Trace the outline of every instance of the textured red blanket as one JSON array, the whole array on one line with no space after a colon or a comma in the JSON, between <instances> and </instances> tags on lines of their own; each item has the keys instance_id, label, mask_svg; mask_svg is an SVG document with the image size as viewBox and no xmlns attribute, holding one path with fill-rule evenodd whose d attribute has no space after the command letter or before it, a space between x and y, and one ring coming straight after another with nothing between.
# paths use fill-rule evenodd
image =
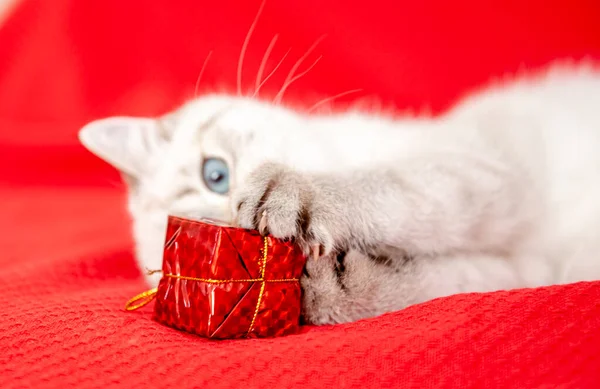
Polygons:
<instances>
[{"instance_id":1,"label":"textured red blanket","mask_svg":"<svg viewBox=\"0 0 600 389\"><path fill-rule=\"evenodd\" d=\"M378 318L346 325L304 329L301 334L277 339L213 342L182 333L150 321L150 311L123 312L124 301L146 288L133 262L123 189L116 173L77 145L76 131L85 121L109 114L159 114L193 95L196 79L208 52L213 51L198 91L235 90L237 61L242 42L257 9L259 1L129 1L24 0L0 30L0 376L1 388L185 388L189 387L232 388L342 387L461 388L600 388L600 282L529 290L458 296L437 300ZM320 98L359 88L363 91L344 100L373 95L400 108L442 110L468 90L504 73L539 67L556 58L600 57L599 4L598 0L488 2L473 0L378 1L308 0L297 2L268 0L249 46L243 74L244 91L252 89L263 54L274 34L280 34L268 65L272 68L290 47L291 52L277 74L263 87L262 97L273 97L294 62L323 34L328 34L306 61L307 65L323 54L315 68L289 90L286 96L309 106Z\"/></svg>"}]
</instances>

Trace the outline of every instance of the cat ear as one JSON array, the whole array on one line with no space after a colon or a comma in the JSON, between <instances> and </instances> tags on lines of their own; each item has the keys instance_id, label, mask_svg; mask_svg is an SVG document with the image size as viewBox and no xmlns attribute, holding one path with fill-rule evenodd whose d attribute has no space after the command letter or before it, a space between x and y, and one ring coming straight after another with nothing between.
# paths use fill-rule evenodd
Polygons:
<instances>
[{"instance_id":1,"label":"cat ear","mask_svg":"<svg viewBox=\"0 0 600 389\"><path fill-rule=\"evenodd\" d=\"M161 142L161 130L158 120L147 118L121 117L112 117L91 122L83 127L79 132L79 141L90 151L124 173L132 177L136 177L140 175L146 165L151 154Z\"/></svg>"}]
</instances>

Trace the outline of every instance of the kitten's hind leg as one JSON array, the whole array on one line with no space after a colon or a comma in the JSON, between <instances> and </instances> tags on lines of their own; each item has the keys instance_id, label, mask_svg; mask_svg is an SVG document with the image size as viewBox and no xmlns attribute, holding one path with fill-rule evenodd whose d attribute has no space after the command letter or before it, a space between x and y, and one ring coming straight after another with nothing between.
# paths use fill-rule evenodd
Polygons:
<instances>
[{"instance_id":1,"label":"kitten's hind leg","mask_svg":"<svg viewBox=\"0 0 600 389\"><path fill-rule=\"evenodd\" d=\"M520 278L516 261L502 257L480 254L438 256L434 257L422 256L411 258L393 258L389 261L383 261L379 258L374 258L357 251L351 250L307 262L305 273L301 280L303 291L303 317L306 322L319 325L349 322L376 316L437 298L460 293L484 292L522 287L527 286Z\"/></svg>"}]
</instances>

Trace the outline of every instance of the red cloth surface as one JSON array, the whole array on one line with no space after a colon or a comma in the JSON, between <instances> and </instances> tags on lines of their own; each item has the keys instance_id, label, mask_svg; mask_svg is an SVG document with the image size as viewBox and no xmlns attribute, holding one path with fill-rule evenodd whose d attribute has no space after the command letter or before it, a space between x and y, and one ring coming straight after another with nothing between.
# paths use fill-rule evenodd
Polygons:
<instances>
[{"instance_id":1,"label":"red cloth surface","mask_svg":"<svg viewBox=\"0 0 600 389\"><path fill-rule=\"evenodd\" d=\"M193 95L196 78L210 49L213 53L199 88L200 93L215 90L235 91L235 71L242 42L259 5L258 1L121 1L32 0L22 2L0 30L0 376L1 388L79 388L294 387L511 388L600 388L600 282L444 298L376 318L346 325L305 328L301 334L271 340L208 341L151 322L151 309L124 313L123 302L146 288L133 261L128 217L124 208L124 192L116 172L85 151L76 141L76 130L89 119L112 114L159 114ZM280 35L268 66L273 67L289 47L293 49L278 73L265 86L261 96L273 97L294 62L323 34L328 35L308 58L305 66L323 54L316 67L289 89L287 97L308 106L319 98L362 87L362 94L346 97L376 96L386 105L439 112L472 88L494 78L524 68L537 68L556 58L600 58L600 3L596 0L545 0L488 2L475 0L373 1L354 3L342 0L306 0L296 2L269 0L249 45L244 68L244 90L251 88L265 50L274 33Z\"/></svg>"}]
</instances>

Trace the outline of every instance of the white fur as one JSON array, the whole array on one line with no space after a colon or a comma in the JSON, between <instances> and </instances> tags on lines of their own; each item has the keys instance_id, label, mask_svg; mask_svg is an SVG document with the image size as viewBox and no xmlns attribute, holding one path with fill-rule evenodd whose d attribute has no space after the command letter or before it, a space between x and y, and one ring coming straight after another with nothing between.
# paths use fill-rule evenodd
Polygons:
<instances>
[{"instance_id":1,"label":"white fur","mask_svg":"<svg viewBox=\"0 0 600 389\"><path fill-rule=\"evenodd\" d=\"M129 200L139 263L142 268L160 269L167 213L235 221L237 200L248 195L259 196L265 190L252 181L265 165L274 163L298 177L285 185L314 188L310 192L330 210L315 217L324 236L314 238L327 247L326 256L342 246L351 229L354 237L363 234L366 243L408 252L415 258L410 265L397 266L395 276L356 253L349 256L347 284L345 291L337 290L326 261L308 262L312 277L303 284L312 302L306 302L307 315L314 323L339 322L375 315L436 297L468 291L486 291L600 279L600 73L590 69L562 69L486 89L469 97L439 118L393 118L374 113L351 112L329 115L308 115L247 98L214 95L197 98L162 120L115 118L92 123L81 130L81 141L91 150L123 171L132 188ZM203 157L219 157L227 162L232 172L230 197L209 192L201 180L200 167ZM282 213L299 205L278 202ZM281 199L291 198L294 189L289 187ZM342 204L359 204L355 207L338 209ZM284 228L274 220L269 220L273 228ZM157 284L157 275L149 277L150 284ZM394 176L399 181L385 181Z\"/></svg>"}]
</instances>

